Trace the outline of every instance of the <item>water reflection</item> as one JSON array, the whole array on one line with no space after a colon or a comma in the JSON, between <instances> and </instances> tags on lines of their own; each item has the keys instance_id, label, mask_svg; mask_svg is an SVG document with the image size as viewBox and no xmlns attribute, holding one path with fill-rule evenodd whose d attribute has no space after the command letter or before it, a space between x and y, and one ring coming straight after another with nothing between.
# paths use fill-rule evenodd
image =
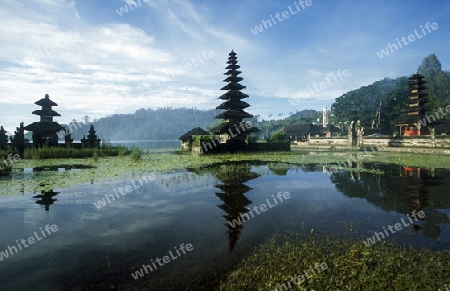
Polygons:
<instances>
[{"instance_id":1,"label":"water reflection","mask_svg":"<svg viewBox=\"0 0 450 291\"><path fill-rule=\"evenodd\" d=\"M239 239L243 226L241 222L243 222L242 216L250 210L246 207L252 203L244 194L252 190L252 188L244 184L246 182L259 177L260 175L251 171L252 165L248 163L229 163L201 169L216 177L218 182L215 186L213 186L223 191L214 193L224 204L216 205L225 212L223 216L226 220L225 226L227 227L227 231L229 243L229 252L233 251Z\"/></svg>"},{"instance_id":2,"label":"water reflection","mask_svg":"<svg viewBox=\"0 0 450 291\"><path fill-rule=\"evenodd\" d=\"M281 176L286 176L289 168L289 166L285 164L279 163L268 163L268 168L274 175Z\"/></svg>"},{"instance_id":3,"label":"water reflection","mask_svg":"<svg viewBox=\"0 0 450 291\"><path fill-rule=\"evenodd\" d=\"M215 185L215 187L220 189L224 192L215 192L216 195L225 203L217 206L226 213L223 217L228 221L224 224L227 228L229 243L229 251L231 252L235 247L238 241L244 224L235 223L239 221L243 221L241 216L250 211L246 206L252 203L244 194L253 189L244 184L245 183L260 176L257 173L251 172L251 165L248 163L234 163L232 164L224 164L219 166L217 171L212 171L212 173L222 184Z\"/></svg>"},{"instance_id":4,"label":"water reflection","mask_svg":"<svg viewBox=\"0 0 450 291\"><path fill-rule=\"evenodd\" d=\"M216 187L224 191L225 192L216 192L217 197L225 203L217 206L223 210L226 214L222 216L228 221L224 224L227 226L228 230L227 230L229 242L229 251L232 251L236 245L242 230L243 225L236 222L242 221L242 215L250 211L246 206L252 203L244 194L253 189L243 184L239 185L216 185Z\"/></svg>"},{"instance_id":5,"label":"water reflection","mask_svg":"<svg viewBox=\"0 0 450 291\"><path fill-rule=\"evenodd\" d=\"M47 191L45 190L41 190L41 194L34 196L32 197L34 198L36 198L41 199L34 202L37 204L46 206L45 207L45 211L48 212L49 210L50 205L51 205L58 200L52 198L60 193L61 192L54 192L53 188L52 190Z\"/></svg>"},{"instance_id":6,"label":"water reflection","mask_svg":"<svg viewBox=\"0 0 450 291\"><path fill-rule=\"evenodd\" d=\"M450 209L450 204L446 193L450 184L450 172L442 169L429 169L386 164L355 163L351 165L352 170L338 171L331 174L330 178L337 190L345 196L352 198L361 198L385 211L412 215L423 210L427 215L410 226L415 234L435 239L441 235L441 230L439 224L444 223L448 224L450 220L442 209ZM231 163L208 167L194 171L212 174L219 182L214 186L222 191L214 193L222 202L218 207L223 210L226 223L230 252L236 247L243 229L244 218L250 211L249 205L254 203L246 197L247 193L253 189L244 183L262 176L268 169L273 175L280 176L291 175L300 168L304 173L317 172L323 170L322 166L317 164L310 164L299 166L277 163L269 163L264 166L257 164L256 163Z\"/></svg>"},{"instance_id":7,"label":"water reflection","mask_svg":"<svg viewBox=\"0 0 450 291\"><path fill-rule=\"evenodd\" d=\"M335 184L337 189L346 196L354 198L363 198L374 205L387 211L395 211L399 213L410 214L423 210L427 214L420 225L416 224L412 226L417 235L421 232L425 237L435 238L439 237L441 230L438 224L450 222L446 214L438 211L439 208L450 208L449 200L446 194L448 190L450 177L450 172L440 169L430 169L395 165L377 164L366 164L363 168L381 170L384 174L359 171L346 171L336 172L331 175L331 180Z\"/></svg>"},{"instance_id":8,"label":"water reflection","mask_svg":"<svg viewBox=\"0 0 450 291\"><path fill-rule=\"evenodd\" d=\"M115 189L130 184L129 180L77 185L60 189L61 193L51 190L35 192L33 201L46 208L32 204L27 194L16 197L0 197L0 220L11 222L3 225L0 245L5 247L16 239L29 236L39 227L57 222L62 232L50 240L46 240L20 253L20 259L8 258L8 264L0 264L0 281L4 290L28 290L30 286L39 286L39 290L149 290L178 290L186 282L194 282L193 278L207 281L212 277L228 273L242 257L248 257L255 246L265 241L275 233L288 231L311 233L318 236L332 234L350 238L365 239L384 226L397 222L415 210L423 210L427 216L391 238L391 242L418 248L440 250L449 249L450 234L448 190L450 186L450 172L438 169L423 169L377 164L354 164L354 171L342 171L328 175L322 173L322 166L317 164L301 166L276 163L252 163L232 163L191 170L197 174L183 171L158 175L156 179L99 211L93 204ZM138 280L132 279L131 274L177 245L190 242L195 246L193 256L181 258ZM279 190L291 192L290 200L242 224L232 227L233 221L251 213L249 208L263 204ZM58 207L52 207L52 216L47 214L57 195L64 197L58 201ZM35 175L53 175L54 171ZM43 257L47 265L42 269Z\"/></svg>"}]
</instances>

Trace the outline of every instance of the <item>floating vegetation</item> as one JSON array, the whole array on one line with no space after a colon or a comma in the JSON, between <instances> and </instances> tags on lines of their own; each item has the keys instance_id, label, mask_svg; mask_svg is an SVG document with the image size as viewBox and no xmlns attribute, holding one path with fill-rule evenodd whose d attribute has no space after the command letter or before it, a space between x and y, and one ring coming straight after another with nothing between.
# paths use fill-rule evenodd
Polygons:
<instances>
[{"instance_id":1,"label":"floating vegetation","mask_svg":"<svg viewBox=\"0 0 450 291\"><path fill-rule=\"evenodd\" d=\"M348 154L357 153L353 151L338 155L330 151L312 155L304 151L230 154L204 155L197 156L178 152L174 153L141 153L139 160L133 161L127 156L108 157L101 154L101 148L98 155L103 157L96 164L92 158L76 159L49 159L43 160L23 159L13 165L10 179L1 180L0 195L17 195L24 192L32 192L43 183L49 185L50 189L83 183L92 183L98 181L124 179L131 177L132 173L136 173L152 171L165 173L169 172L184 171L189 168L198 170L204 167L220 164L226 164L232 162L240 162L263 163L268 164L269 170L280 175L284 174L289 168L299 165L309 167L316 172L317 165L333 165L347 161ZM366 167L377 163L387 163L429 168L450 168L450 156L438 156L428 155L424 157L416 154L383 152L379 151L365 157L360 161L365 166L348 169L353 172L371 172L378 173L377 169ZM54 167L64 164L66 169L72 164L83 170L75 171L59 171L50 175L43 172L32 175L24 175L24 168ZM91 166L83 169L80 165Z\"/></svg>"}]
</instances>

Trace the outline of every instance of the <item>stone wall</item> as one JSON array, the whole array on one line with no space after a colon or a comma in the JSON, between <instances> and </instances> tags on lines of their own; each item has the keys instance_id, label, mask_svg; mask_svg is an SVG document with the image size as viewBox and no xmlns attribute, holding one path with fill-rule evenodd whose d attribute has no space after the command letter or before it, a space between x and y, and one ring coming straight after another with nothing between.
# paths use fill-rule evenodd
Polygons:
<instances>
[{"instance_id":1,"label":"stone wall","mask_svg":"<svg viewBox=\"0 0 450 291\"><path fill-rule=\"evenodd\" d=\"M358 139L357 146L365 146L388 147L404 147L427 148L450 148L450 136L435 136L437 137L430 136L398 137L394 138L386 137L378 137L366 136ZM311 137L308 142L298 143L299 146L303 145L306 146L352 146L350 140L347 138L340 137L338 138L334 137L330 138L320 137Z\"/></svg>"},{"instance_id":2,"label":"stone wall","mask_svg":"<svg viewBox=\"0 0 450 291\"><path fill-rule=\"evenodd\" d=\"M439 136L435 137L425 136L418 136L414 137L410 137L394 138L390 140L389 146L396 147L413 147L434 148L450 148L450 137L446 136Z\"/></svg>"},{"instance_id":3,"label":"stone wall","mask_svg":"<svg viewBox=\"0 0 450 291\"><path fill-rule=\"evenodd\" d=\"M248 148L249 148L250 151L290 151L290 143L288 142L280 142L278 143L255 143L249 144Z\"/></svg>"},{"instance_id":4,"label":"stone wall","mask_svg":"<svg viewBox=\"0 0 450 291\"><path fill-rule=\"evenodd\" d=\"M389 144L392 139L389 137L363 137L362 144L364 146L371 146L384 147L389 146Z\"/></svg>"},{"instance_id":5,"label":"stone wall","mask_svg":"<svg viewBox=\"0 0 450 291\"><path fill-rule=\"evenodd\" d=\"M245 146L234 147L228 144L216 143L216 146L207 149L203 148L201 150L200 146L192 145L192 152L195 154L212 154L232 152L250 152L273 151L290 151L290 142L281 142L279 143L251 143Z\"/></svg>"},{"instance_id":6,"label":"stone wall","mask_svg":"<svg viewBox=\"0 0 450 291\"><path fill-rule=\"evenodd\" d=\"M303 143L306 145L313 146L322 146L326 145L331 146L335 146L350 145L349 143L349 139L345 137L344 138L340 137L333 137L329 138L323 137L310 137L308 142Z\"/></svg>"}]
</instances>

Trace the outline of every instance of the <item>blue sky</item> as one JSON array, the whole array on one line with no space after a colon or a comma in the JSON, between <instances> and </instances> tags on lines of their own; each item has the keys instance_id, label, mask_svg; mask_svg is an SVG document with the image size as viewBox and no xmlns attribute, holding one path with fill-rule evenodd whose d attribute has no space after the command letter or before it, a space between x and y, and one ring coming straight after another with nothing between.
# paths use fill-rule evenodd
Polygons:
<instances>
[{"instance_id":1,"label":"blue sky","mask_svg":"<svg viewBox=\"0 0 450 291\"><path fill-rule=\"evenodd\" d=\"M206 1L152 0L129 1L117 0L94 1L90 0L10 0L0 3L0 14L2 21L0 28L0 91L1 125L11 132L21 122L28 124L39 119L30 113L38 107L32 104L47 93L60 106L55 108L62 116L54 119L61 123L68 123L73 119L81 120L84 115L96 118L115 113L131 113L140 108L177 107L195 107L199 109L211 109L218 105L228 54L232 49L236 51L244 80L240 83L248 87L244 92L250 96L248 112L266 118L271 114L284 117L297 110L329 107L342 94L386 77L393 78L413 74L425 56L435 52L445 70L450 70L450 2L442 0L434 1L327 1L312 0L301 5L299 1L225 0ZM415 33L416 29L420 37L380 58L377 53L404 37ZM339 78L309 96L300 93L331 78L330 74L345 71L350 74ZM270 14L274 18L271 28L267 23L258 34L251 32L264 21L271 21ZM427 22L437 24L438 29L422 32ZM292 105L289 100L295 97L300 98ZM128 12L120 11L120 7L127 7Z\"/></svg>"}]
</instances>

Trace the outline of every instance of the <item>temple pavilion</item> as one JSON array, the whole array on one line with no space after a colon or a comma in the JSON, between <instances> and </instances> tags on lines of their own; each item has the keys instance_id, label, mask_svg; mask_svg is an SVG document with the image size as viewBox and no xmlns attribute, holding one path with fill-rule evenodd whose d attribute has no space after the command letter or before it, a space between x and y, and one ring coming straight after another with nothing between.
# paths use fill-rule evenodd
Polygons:
<instances>
[{"instance_id":1,"label":"temple pavilion","mask_svg":"<svg viewBox=\"0 0 450 291\"><path fill-rule=\"evenodd\" d=\"M428 94L424 92L427 88L426 83L427 83L424 79L424 77L416 72L409 79L409 89L410 93L406 105L404 112L406 112L406 116L400 117L395 121L396 133L402 136L406 136L429 135L428 124L424 125L419 121L424 121L426 117L427 109L426 105L428 102Z\"/></svg>"},{"instance_id":2,"label":"temple pavilion","mask_svg":"<svg viewBox=\"0 0 450 291\"><path fill-rule=\"evenodd\" d=\"M210 132L219 136L221 143L225 143L231 147L229 148L238 148L247 144L248 144L250 133L261 131L257 128L252 126L248 128L243 125L243 119L252 117L254 116L243 110L251 105L241 99L250 97L246 94L241 92L241 90L247 88L239 83L244 78L237 76L243 72L238 70L240 67L237 60L236 53L232 50L229 55L226 68L227 72L223 74L228 77L223 81L228 84L220 89L226 91L226 93L217 98L225 101L215 108L219 110L221 109L226 110L214 118L223 120L221 124L210 130Z\"/></svg>"},{"instance_id":3,"label":"temple pavilion","mask_svg":"<svg viewBox=\"0 0 450 291\"><path fill-rule=\"evenodd\" d=\"M41 109L33 111L32 114L40 116L40 122L34 122L24 127L24 129L28 131L32 131L33 143L36 146L41 146L45 145L50 146L58 146L58 139L57 132L65 128L58 123L53 121L54 116L62 116L51 108L54 106L58 106L58 104L50 100L48 93L45 97L35 102L36 105L41 106Z\"/></svg>"}]
</instances>

